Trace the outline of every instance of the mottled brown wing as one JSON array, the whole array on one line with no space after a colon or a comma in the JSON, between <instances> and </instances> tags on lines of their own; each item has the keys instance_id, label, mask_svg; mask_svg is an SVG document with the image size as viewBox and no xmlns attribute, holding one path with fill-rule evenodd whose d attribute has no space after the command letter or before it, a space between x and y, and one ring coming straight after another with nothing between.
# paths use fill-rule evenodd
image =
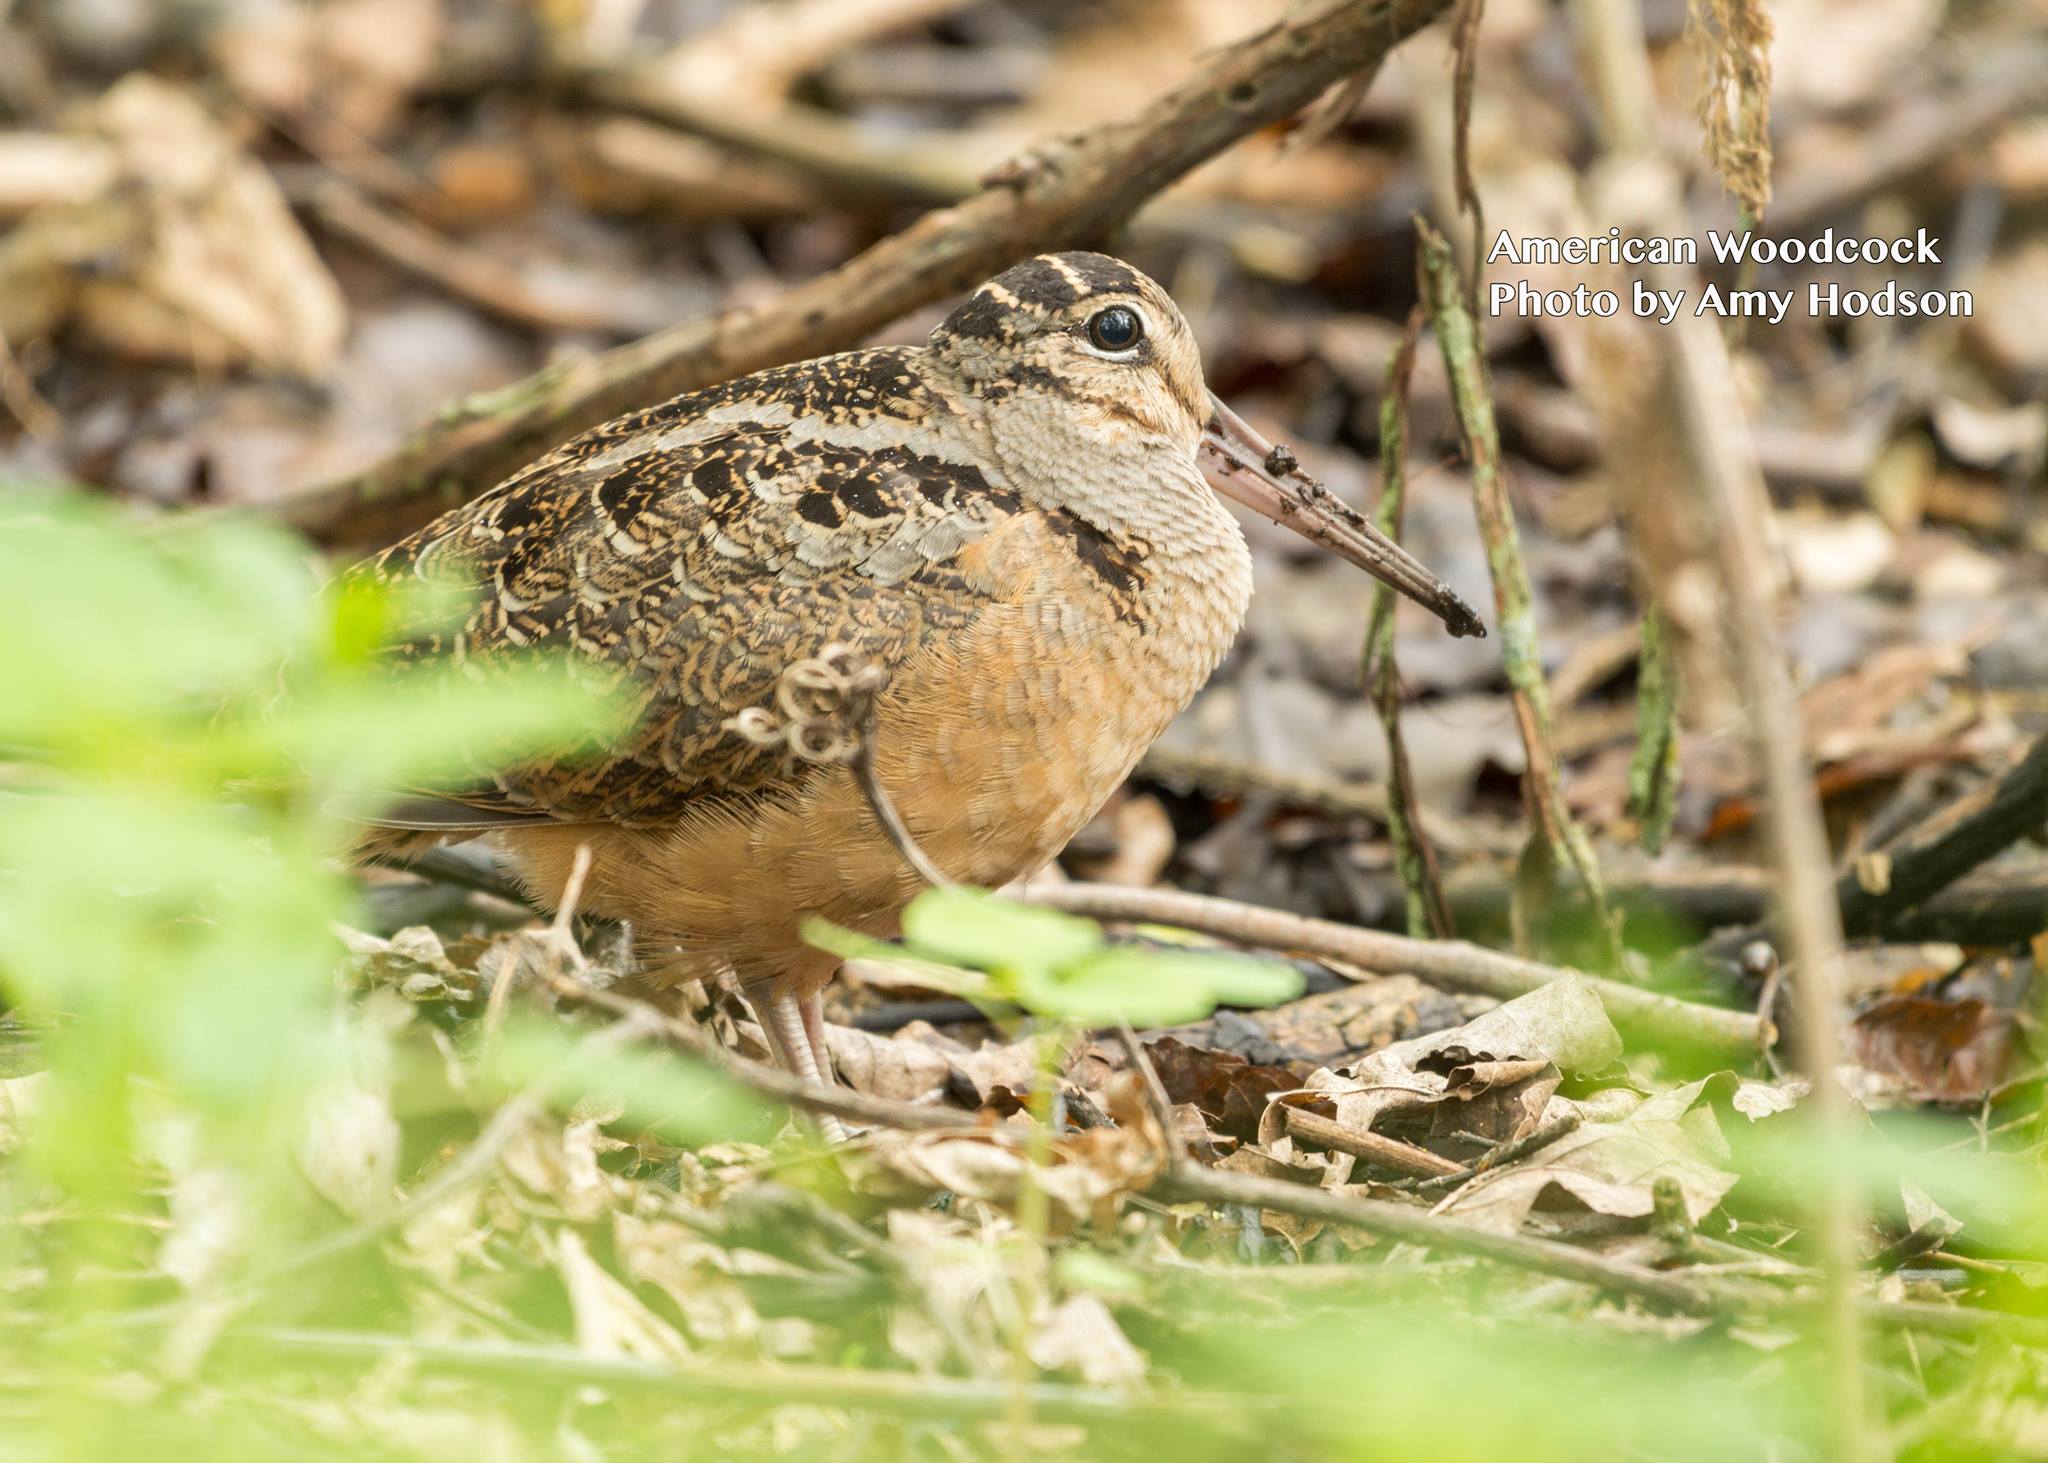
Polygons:
<instances>
[{"instance_id":1,"label":"mottled brown wing","mask_svg":"<svg viewBox=\"0 0 2048 1463\"><path fill-rule=\"evenodd\" d=\"M779 675L834 643L891 670L927 639L965 626L992 594L963 553L1019 511L1019 499L974 468L908 351L868 351L771 372L686 397L597 429L485 497L452 512L374 559L359 572L388 582L411 575L473 589L477 599L457 630L422 631L392 649L402 664L457 658L468 675L553 652L586 684L628 697L638 714L633 731L612 744L566 747L547 761L479 770L473 784L434 791L474 809L571 821L659 824L701 800L766 793L793 780L788 762L727 728L739 711L772 703Z\"/></svg>"}]
</instances>

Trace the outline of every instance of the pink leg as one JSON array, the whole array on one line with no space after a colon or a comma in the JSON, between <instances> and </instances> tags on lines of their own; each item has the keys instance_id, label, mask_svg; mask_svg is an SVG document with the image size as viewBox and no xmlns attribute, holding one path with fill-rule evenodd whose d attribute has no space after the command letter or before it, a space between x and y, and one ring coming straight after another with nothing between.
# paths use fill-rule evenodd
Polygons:
<instances>
[{"instance_id":1,"label":"pink leg","mask_svg":"<svg viewBox=\"0 0 2048 1463\"><path fill-rule=\"evenodd\" d=\"M813 1054L819 1080L829 1086L834 1082L834 1069L824 1027L821 992L813 992L799 1002L802 1024Z\"/></svg>"},{"instance_id":2,"label":"pink leg","mask_svg":"<svg viewBox=\"0 0 2048 1463\"><path fill-rule=\"evenodd\" d=\"M769 1044L780 1065L789 1072L814 1084L824 1085L816 1050L813 1046L803 1002L792 996L772 994L764 997L751 998ZM828 1144L843 1142L847 1136L838 1119L830 1114L819 1114L816 1121ZM818 1031L822 1038L822 1021Z\"/></svg>"}]
</instances>

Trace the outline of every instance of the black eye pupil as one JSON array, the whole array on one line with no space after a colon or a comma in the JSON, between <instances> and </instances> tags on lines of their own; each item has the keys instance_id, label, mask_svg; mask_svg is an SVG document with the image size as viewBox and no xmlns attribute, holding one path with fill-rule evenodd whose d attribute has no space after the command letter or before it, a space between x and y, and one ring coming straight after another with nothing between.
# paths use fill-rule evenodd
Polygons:
<instances>
[{"instance_id":1,"label":"black eye pupil","mask_svg":"<svg viewBox=\"0 0 2048 1463\"><path fill-rule=\"evenodd\" d=\"M1100 312L1091 319L1088 329L1091 342L1102 350L1123 351L1135 346L1142 337L1142 326L1139 318L1134 311L1123 307L1111 307Z\"/></svg>"}]
</instances>

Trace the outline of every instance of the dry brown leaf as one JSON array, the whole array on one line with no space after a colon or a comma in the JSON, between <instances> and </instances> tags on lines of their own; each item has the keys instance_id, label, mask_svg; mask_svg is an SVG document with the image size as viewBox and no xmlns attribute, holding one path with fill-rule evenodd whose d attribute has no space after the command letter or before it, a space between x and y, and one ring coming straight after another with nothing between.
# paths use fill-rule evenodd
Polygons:
<instances>
[{"instance_id":1,"label":"dry brown leaf","mask_svg":"<svg viewBox=\"0 0 2048 1463\"><path fill-rule=\"evenodd\" d=\"M21 1147L40 1100L40 1090L48 1081L48 1072L36 1072L0 1081L0 1158L8 1157Z\"/></svg>"},{"instance_id":2,"label":"dry brown leaf","mask_svg":"<svg viewBox=\"0 0 2048 1463\"><path fill-rule=\"evenodd\" d=\"M1390 1046L1385 1053L1420 1070L1448 1073L1454 1068L1485 1061L1533 1060L1555 1064L1563 1072L1593 1074L1610 1067L1621 1056L1622 1042L1591 984L1577 976L1548 983L1461 1026Z\"/></svg>"},{"instance_id":3,"label":"dry brown leaf","mask_svg":"<svg viewBox=\"0 0 2048 1463\"><path fill-rule=\"evenodd\" d=\"M1894 1082L1914 1102L1973 1103L1981 1101L2000 1081L2013 1053L2016 1032L2013 1014L1975 998L1948 1001L1915 995L1890 996L1861 1011L1850 1024L1846 1044L1852 1060Z\"/></svg>"},{"instance_id":4,"label":"dry brown leaf","mask_svg":"<svg viewBox=\"0 0 2048 1463\"><path fill-rule=\"evenodd\" d=\"M1808 595L1850 594L1870 588L1890 564L1898 548L1894 532L1874 512L1838 513L1804 510L1778 514L1779 535L1799 588ZM1917 511L1900 513L1904 522L1918 517ZM1931 458L1922 465L1931 473Z\"/></svg>"},{"instance_id":5,"label":"dry brown leaf","mask_svg":"<svg viewBox=\"0 0 2048 1463\"><path fill-rule=\"evenodd\" d=\"M1107 1087L1107 1106L1117 1125L1066 1134L1054 1142L1051 1164L1036 1177L1052 1201L1055 1219L1061 1229L1111 1221L1120 1196L1147 1188L1162 1167L1165 1138L1142 1101L1142 1090L1135 1074L1123 1074ZM908 1184L915 1193L943 1190L1013 1212L1028 1165L1027 1155L1009 1134L883 1133L848 1160L857 1180L883 1187Z\"/></svg>"},{"instance_id":6,"label":"dry brown leaf","mask_svg":"<svg viewBox=\"0 0 2048 1463\"><path fill-rule=\"evenodd\" d=\"M70 320L116 353L215 368L252 365L314 377L326 369L340 347L346 323L342 296L269 176L181 89L138 72L109 89L89 114L89 135L108 146L115 161L116 184L88 200L37 210L0 243L0 331L15 343L48 333Z\"/></svg>"},{"instance_id":7,"label":"dry brown leaf","mask_svg":"<svg viewBox=\"0 0 2048 1463\"><path fill-rule=\"evenodd\" d=\"M1408 975L1377 976L1360 973L1338 989L1258 1011L1221 1011L1210 1019L1160 1032L1196 1048L1233 1053L1258 1066L1293 1065L1303 1073L1321 1066L1335 1066L1396 1041L1458 1025L1484 1004L1484 998L1451 996Z\"/></svg>"},{"instance_id":8,"label":"dry brown leaf","mask_svg":"<svg viewBox=\"0 0 2048 1463\"><path fill-rule=\"evenodd\" d=\"M613 1233L617 1255L628 1278L660 1290L676 1305L694 1341L712 1347L757 1338L763 1322L734 1276L734 1254L676 1221L643 1219L623 1210L613 1213ZM771 1261L783 1273L796 1274L795 1268Z\"/></svg>"},{"instance_id":9,"label":"dry brown leaf","mask_svg":"<svg viewBox=\"0 0 2048 1463\"><path fill-rule=\"evenodd\" d=\"M2048 381L2048 243L2038 239L1992 262L1974 284L1975 312L1963 323L1964 333L1985 360L2022 392L2038 397L2044 381Z\"/></svg>"},{"instance_id":10,"label":"dry brown leaf","mask_svg":"<svg viewBox=\"0 0 2048 1463\"><path fill-rule=\"evenodd\" d=\"M966 0L873 0L853 6L841 0L785 0L780 4L733 7L714 25L698 30L661 59L657 70L665 81L683 94L716 99L721 106L741 111L772 110L782 104L801 77L862 42L963 8Z\"/></svg>"},{"instance_id":11,"label":"dry brown leaf","mask_svg":"<svg viewBox=\"0 0 2048 1463\"><path fill-rule=\"evenodd\" d=\"M1804 1079L1794 1078L1781 1083L1772 1083L1749 1080L1740 1081L1729 1099L1732 1109L1754 1122L1766 1117L1790 1110L1811 1091L1811 1084Z\"/></svg>"},{"instance_id":12,"label":"dry brown leaf","mask_svg":"<svg viewBox=\"0 0 2048 1463\"><path fill-rule=\"evenodd\" d=\"M858 1090L905 1101L937 1101L963 1078L983 1104L998 1087L1026 1093L1037 1076L1037 1061L1029 1042L985 1042L972 1049L921 1020L910 1022L893 1034L870 1033L847 1027L827 1025L827 1038L838 1075Z\"/></svg>"},{"instance_id":13,"label":"dry brown leaf","mask_svg":"<svg viewBox=\"0 0 2048 1463\"><path fill-rule=\"evenodd\" d=\"M1028 1090L1037 1076L1037 1058L1029 1041L1010 1042L985 1041L974 1050L966 1050L933 1031L927 1039L943 1044L941 1049L954 1048L948 1054L952 1066L975 1090L981 1101L987 1102L997 1087L1006 1087L1018 1091Z\"/></svg>"},{"instance_id":14,"label":"dry brown leaf","mask_svg":"<svg viewBox=\"0 0 2048 1463\"><path fill-rule=\"evenodd\" d=\"M1013 1281L1005 1266L1015 1263L1043 1263L1044 1251L1008 1251L993 1241L1008 1227L1008 1220L994 1219L975 1227L956 1215L943 1215L924 1210L893 1208L887 1215L889 1242L906 1275L916 1277L916 1303L892 1307L887 1329L891 1348L921 1370L935 1372L955 1361L987 1374L998 1374L1008 1353L1000 1337L990 1296L1001 1292L1006 1306Z\"/></svg>"},{"instance_id":15,"label":"dry brown leaf","mask_svg":"<svg viewBox=\"0 0 2048 1463\"><path fill-rule=\"evenodd\" d=\"M169 1174L169 1228L158 1256L158 1267L193 1293L213 1289L245 1259L251 1248L256 1207L246 1179L222 1161L198 1123L185 1114L161 1108L150 1115L144 1135L145 1147Z\"/></svg>"},{"instance_id":16,"label":"dry brown leaf","mask_svg":"<svg viewBox=\"0 0 2048 1463\"><path fill-rule=\"evenodd\" d=\"M945 1055L927 1043L835 1025L826 1026L827 1043L837 1075L857 1091L908 1103L933 1098L945 1092L951 1065Z\"/></svg>"},{"instance_id":17,"label":"dry brown leaf","mask_svg":"<svg viewBox=\"0 0 2048 1463\"><path fill-rule=\"evenodd\" d=\"M81 204L97 196L115 181L115 162L108 146L91 138L32 133L0 133L0 219L11 219L54 204Z\"/></svg>"},{"instance_id":18,"label":"dry brown leaf","mask_svg":"<svg viewBox=\"0 0 2048 1463\"><path fill-rule=\"evenodd\" d=\"M598 1123L589 1120L561 1127L537 1120L507 1143L500 1160L506 1175L531 1195L579 1222L597 1222L607 1215L621 1198L622 1181L607 1173L598 1163Z\"/></svg>"},{"instance_id":19,"label":"dry brown leaf","mask_svg":"<svg viewBox=\"0 0 2048 1463\"><path fill-rule=\"evenodd\" d=\"M1481 1175L1446 1198L1434 1212L1454 1215L1498 1233L1516 1233L1538 1203L1554 1190L1596 1214L1622 1218L1645 1218L1654 1211L1653 1185L1665 1177L1677 1182L1689 1218L1696 1222L1713 1209L1737 1178L1719 1165L1729 1157L1712 1101L1729 1095L1734 1079L1723 1074L1646 1098L1617 1119L1591 1119L1522 1162ZM1559 1114L1577 1107L1564 1099L1552 1099Z\"/></svg>"},{"instance_id":20,"label":"dry brown leaf","mask_svg":"<svg viewBox=\"0 0 2048 1463\"><path fill-rule=\"evenodd\" d=\"M946 1189L965 1199L985 1202L1005 1210L1014 1210L1028 1162L1018 1145L992 1137L935 1134L886 1134L868 1149L886 1177L910 1184L918 1193ZM1044 1171L1039 1180L1051 1199L1062 1229L1085 1223L1120 1190L1114 1179L1082 1164L1060 1163Z\"/></svg>"},{"instance_id":21,"label":"dry brown leaf","mask_svg":"<svg viewBox=\"0 0 2048 1463\"><path fill-rule=\"evenodd\" d=\"M482 1217L483 1193L481 1187L473 1184L440 1200L404 1223L401 1234L408 1253L408 1264L447 1284L455 1284L466 1263L480 1260L491 1240L490 1232Z\"/></svg>"},{"instance_id":22,"label":"dry brown leaf","mask_svg":"<svg viewBox=\"0 0 2048 1463\"><path fill-rule=\"evenodd\" d=\"M1937 399L1931 412L1935 429L1948 453L1962 463L1991 471L2014 465L2037 470L2042 454L2048 450L2048 403L2036 401L2009 405L1985 405L1949 394Z\"/></svg>"},{"instance_id":23,"label":"dry brown leaf","mask_svg":"<svg viewBox=\"0 0 2048 1463\"><path fill-rule=\"evenodd\" d=\"M432 75L444 27L441 0L325 0L319 5L242 5L229 8L229 21L216 32L212 51L231 85L249 101L272 114L310 118L329 135L355 142L382 137L399 123L418 86Z\"/></svg>"},{"instance_id":24,"label":"dry brown leaf","mask_svg":"<svg viewBox=\"0 0 2048 1463\"><path fill-rule=\"evenodd\" d=\"M366 1220L389 1211L394 1201L402 1133L386 1092L351 1083L341 1084L316 1098L310 1110L299 1157L300 1168L317 1191L351 1219Z\"/></svg>"},{"instance_id":25,"label":"dry brown leaf","mask_svg":"<svg viewBox=\"0 0 2048 1463\"><path fill-rule=\"evenodd\" d=\"M1930 46L1947 8L1945 0L1809 0L1803 4L1774 6L1771 13L1775 31L1770 56L1774 95L1780 111L1790 114L1803 107L1839 111L1892 97L1899 79Z\"/></svg>"},{"instance_id":26,"label":"dry brown leaf","mask_svg":"<svg viewBox=\"0 0 2048 1463\"><path fill-rule=\"evenodd\" d=\"M1431 1133L1439 1140L1465 1134L1495 1143L1508 1143L1534 1130L1552 1115L1550 1104L1562 1077L1557 1067L1537 1058L1508 1061L1489 1061L1458 1066L1446 1074L1446 1097L1461 1100L1442 1104L1432 1112Z\"/></svg>"},{"instance_id":27,"label":"dry brown leaf","mask_svg":"<svg viewBox=\"0 0 2048 1463\"><path fill-rule=\"evenodd\" d=\"M1300 1078L1287 1068L1250 1063L1233 1053L1194 1047L1168 1036L1144 1045L1170 1100L1177 1105L1192 1105L1214 1129L1242 1139L1254 1137L1271 1095L1299 1087Z\"/></svg>"},{"instance_id":28,"label":"dry brown leaf","mask_svg":"<svg viewBox=\"0 0 2048 1463\"><path fill-rule=\"evenodd\" d=\"M1608 1068L1620 1055L1621 1042L1591 986L1580 977L1557 981L1500 1006L1459 1027L1391 1046L1345 1069L1316 1071L1297 1091L1274 1096L1259 1120L1258 1147L1271 1160L1318 1174L1325 1187L1347 1184L1359 1160L1352 1155L1297 1145L1287 1131L1286 1108L1309 1107L1354 1133L1375 1132L1385 1117L1429 1115L1431 1130L1440 1135L1467 1133L1502 1142L1534 1129L1547 1117L1561 1071L1593 1072Z\"/></svg>"}]
</instances>

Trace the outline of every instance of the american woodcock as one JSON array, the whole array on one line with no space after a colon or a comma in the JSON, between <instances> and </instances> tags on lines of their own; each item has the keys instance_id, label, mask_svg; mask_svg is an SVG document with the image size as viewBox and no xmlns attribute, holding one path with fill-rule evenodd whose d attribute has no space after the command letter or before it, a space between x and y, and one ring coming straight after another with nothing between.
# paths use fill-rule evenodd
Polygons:
<instances>
[{"instance_id":1,"label":"american woodcock","mask_svg":"<svg viewBox=\"0 0 2048 1463\"><path fill-rule=\"evenodd\" d=\"M458 583L477 597L458 629L420 635L394 652L406 662L455 657L470 671L546 649L631 697L633 730L601 746L504 769L392 811L365 851L399 853L490 832L539 900L560 902L580 845L591 851L581 908L632 922L644 980L661 985L732 970L755 1001L771 1045L788 1069L814 1080L826 1071L819 997L837 963L799 935L808 914L884 936L922 885L844 762L797 756L758 732L784 712L792 666L878 667L882 683L863 728L873 774L921 850L953 880L992 888L1044 865L1090 817L1217 666L1241 626L1253 584L1249 549L1217 492L1246 504L1359 565L1437 614L1455 635L1485 633L1470 607L1208 393L1190 327L1158 284L1117 259L1075 251L1020 263L981 287L933 330L928 347L867 349L778 368L675 399L597 428L384 552L358 573Z\"/></svg>"}]
</instances>

